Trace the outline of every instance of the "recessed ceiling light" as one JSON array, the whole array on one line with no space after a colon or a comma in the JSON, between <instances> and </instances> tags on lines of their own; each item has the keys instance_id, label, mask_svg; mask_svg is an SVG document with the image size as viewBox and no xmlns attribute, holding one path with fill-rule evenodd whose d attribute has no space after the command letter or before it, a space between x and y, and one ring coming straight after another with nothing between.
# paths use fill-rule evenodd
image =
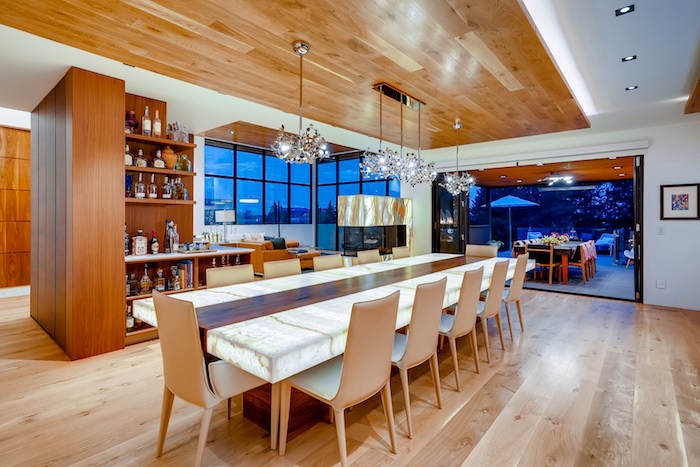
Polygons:
<instances>
[{"instance_id":1,"label":"recessed ceiling light","mask_svg":"<svg viewBox=\"0 0 700 467\"><path fill-rule=\"evenodd\" d=\"M616 16L620 16L635 11L635 6L636 5L632 4L631 5L625 6L615 10L615 14Z\"/></svg>"},{"instance_id":2,"label":"recessed ceiling light","mask_svg":"<svg viewBox=\"0 0 700 467\"><path fill-rule=\"evenodd\" d=\"M638 59L636 55L630 55L625 57L624 57L620 60L623 62L627 62Z\"/></svg>"},{"instance_id":3,"label":"recessed ceiling light","mask_svg":"<svg viewBox=\"0 0 700 467\"><path fill-rule=\"evenodd\" d=\"M622 166L613 166L613 169L618 170L622 168Z\"/></svg>"},{"instance_id":4,"label":"recessed ceiling light","mask_svg":"<svg viewBox=\"0 0 700 467\"><path fill-rule=\"evenodd\" d=\"M623 177L627 175L625 173L621 173L617 175L620 177Z\"/></svg>"},{"instance_id":5,"label":"recessed ceiling light","mask_svg":"<svg viewBox=\"0 0 700 467\"><path fill-rule=\"evenodd\" d=\"M501 175L498 177L503 178L507 178L507 175Z\"/></svg>"},{"instance_id":6,"label":"recessed ceiling light","mask_svg":"<svg viewBox=\"0 0 700 467\"><path fill-rule=\"evenodd\" d=\"M230 134L233 134L231 135L235 134L235 131L230 131Z\"/></svg>"},{"instance_id":7,"label":"recessed ceiling light","mask_svg":"<svg viewBox=\"0 0 700 467\"><path fill-rule=\"evenodd\" d=\"M609 158L610 160L614 160L618 157L616 156L610 156Z\"/></svg>"},{"instance_id":8,"label":"recessed ceiling light","mask_svg":"<svg viewBox=\"0 0 700 467\"><path fill-rule=\"evenodd\" d=\"M627 91L629 91L638 89L638 86L636 85L632 85L634 86L629 86L624 89Z\"/></svg>"},{"instance_id":9,"label":"recessed ceiling light","mask_svg":"<svg viewBox=\"0 0 700 467\"><path fill-rule=\"evenodd\" d=\"M545 164L543 163L538 163L535 165L539 166L543 166Z\"/></svg>"},{"instance_id":10,"label":"recessed ceiling light","mask_svg":"<svg viewBox=\"0 0 700 467\"><path fill-rule=\"evenodd\" d=\"M480 168L479 171L484 171L485 169L484 168Z\"/></svg>"},{"instance_id":11,"label":"recessed ceiling light","mask_svg":"<svg viewBox=\"0 0 700 467\"><path fill-rule=\"evenodd\" d=\"M522 183L522 180L520 179L515 180L518 182L516 183Z\"/></svg>"}]
</instances>

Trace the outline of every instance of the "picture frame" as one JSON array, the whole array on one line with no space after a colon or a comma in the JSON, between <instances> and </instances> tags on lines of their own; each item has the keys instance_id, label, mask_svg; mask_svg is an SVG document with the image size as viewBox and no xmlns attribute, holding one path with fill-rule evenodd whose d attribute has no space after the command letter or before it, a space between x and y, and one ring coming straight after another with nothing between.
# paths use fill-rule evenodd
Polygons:
<instances>
[{"instance_id":1,"label":"picture frame","mask_svg":"<svg viewBox=\"0 0 700 467\"><path fill-rule=\"evenodd\" d=\"M700 212L698 203L700 196L700 184L680 184L678 185L663 185L660 187L661 197L661 205L660 220L696 220L700 219Z\"/></svg>"}]
</instances>

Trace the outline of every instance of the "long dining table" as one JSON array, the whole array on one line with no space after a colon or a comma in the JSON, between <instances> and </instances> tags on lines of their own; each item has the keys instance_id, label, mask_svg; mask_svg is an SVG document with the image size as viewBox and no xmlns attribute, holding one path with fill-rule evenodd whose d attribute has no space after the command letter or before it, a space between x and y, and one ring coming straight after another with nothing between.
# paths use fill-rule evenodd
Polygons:
<instances>
[{"instance_id":1,"label":"long dining table","mask_svg":"<svg viewBox=\"0 0 700 467\"><path fill-rule=\"evenodd\" d=\"M353 303L383 297L400 289L400 298L396 329L409 325L415 291L418 285L448 277L443 306L457 304L464 272L484 266L481 291L488 290L494 265L498 261L509 261L508 279L513 277L516 260L507 258L470 259L462 255L434 253L418 256L214 288L176 294L174 298L190 301L194 304L205 350L212 355L239 367L271 383L273 399L279 396L279 381L340 355L344 352L347 333ZM152 298L133 301L133 314L137 318L157 328L157 322ZM271 447L276 447L276 426L271 424ZM534 270L534 260L529 260L527 270Z\"/></svg>"}]
</instances>

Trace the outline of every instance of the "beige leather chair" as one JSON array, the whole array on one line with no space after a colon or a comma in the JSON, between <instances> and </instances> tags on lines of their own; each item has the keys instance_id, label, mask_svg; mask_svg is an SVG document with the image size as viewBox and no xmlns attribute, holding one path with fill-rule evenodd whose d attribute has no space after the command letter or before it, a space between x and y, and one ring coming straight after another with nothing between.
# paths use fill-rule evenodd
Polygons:
<instances>
[{"instance_id":1,"label":"beige leather chair","mask_svg":"<svg viewBox=\"0 0 700 467\"><path fill-rule=\"evenodd\" d=\"M398 259L410 257L410 253L409 248L408 246L402 246L398 247L393 247L392 250L392 258L394 259Z\"/></svg>"},{"instance_id":2,"label":"beige leather chair","mask_svg":"<svg viewBox=\"0 0 700 467\"><path fill-rule=\"evenodd\" d=\"M228 414L230 418L230 398L236 395L262 385L265 381L237 367L222 361L218 361L206 364L203 353L195 310L191 302L173 298L154 291L153 296L162 353L164 379L165 383L161 418L156 457L162 454L173 403L175 395L184 400L204 409L200 427L195 466L201 466L213 407L225 398L229 400Z\"/></svg>"},{"instance_id":3,"label":"beige leather chair","mask_svg":"<svg viewBox=\"0 0 700 467\"><path fill-rule=\"evenodd\" d=\"M263 263L264 275L264 279L269 279L301 274L301 266L300 261L297 257L292 259L266 262Z\"/></svg>"},{"instance_id":4,"label":"beige leather chair","mask_svg":"<svg viewBox=\"0 0 700 467\"><path fill-rule=\"evenodd\" d=\"M500 312L500 308L504 290L509 264L509 260L504 260L495 263L490 285L485 302L479 302L477 314L480 317L484 334L487 356L487 362L490 362L490 352L488 336L488 319L494 316L497 324L502 349L505 349Z\"/></svg>"},{"instance_id":5,"label":"beige leather chair","mask_svg":"<svg viewBox=\"0 0 700 467\"><path fill-rule=\"evenodd\" d=\"M281 409L279 455L285 455L289 417L291 388L294 387L331 406L333 410L342 467L348 465L345 429L344 410L366 400L380 391L389 431L392 452L396 453L394 422L390 384L391 368L391 357L400 292L396 291L387 297L353 304L344 354L293 376L281 382Z\"/></svg>"},{"instance_id":6,"label":"beige leather chair","mask_svg":"<svg viewBox=\"0 0 700 467\"><path fill-rule=\"evenodd\" d=\"M497 257L498 253L498 247L491 245L486 245L466 244L465 255L466 256L484 258L492 258Z\"/></svg>"},{"instance_id":7,"label":"beige leather chair","mask_svg":"<svg viewBox=\"0 0 700 467\"><path fill-rule=\"evenodd\" d=\"M529 259L529 253L518 255L516 263L514 274L509 287L504 290L502 300L504 304L509 327L511 340L513 340L512 323L510 313L510 303L515 302L519 318L522 333L524 330L520 298L522 294L523 286L525 280L527 263Z\"/></svg>"},{"instance_id":8,"label":"beige leather chair","mask_svg":"<svg viewBox=\"0 0 700 467\"><path fill-rule=\"evenodd\" d=\"M461 390L460 385L458 359L456 344L456 339L465 335L469 334L472 351L474 357L476 373L480 373L475 326L484 268L483 266L475 270L465 272L461 286L458 302L454 314L442 314L439 329L440 336L448 337L454 370L457 390Z\"/></svg>"},{"instance_id":9,"label":"beige leather chair","mask_svg":"<svg viewBox=\"0 0 700 467\"><path fill-rule=\"evenodd\" d=\"M252 264L244 264L244 265L224 267L214 268L208 268L206 271L206 282L207 288L212 288L248 282L252 282L254 279L254 270Z\"/></svg>"},{"instance_id":10,"label":"beige leather chair","mask_svg":"<svg viewBox=\"0 0 700 467\"><path fill-rule=\"evenodd\" d=\"M429 360L430 369L436 394L437 407L441 409L441 396L439 370L439 365L437 355L437 348L439 328L443 307L447 278L445 277L437 281L418 285L416 289L411 318L406 334L395 333L393 350L391 359L393 364L399 369L402 386L409 438L413 437L412 423L410 407L410 398L408 374L408 370Z\"/></svg>"},{"instance_id":11,"label":"beige leather chair","mask_svg":"<svg viewBox=\"0 0 700 467\"><path fill-rule=\"evenodd\" d=\"M313 258L313 268L315 272L344 267L344 260L340 254L333 255L317 256Z\"/></svg>"},{"instance_id":12,"label":"beige leather chair","mask_svg":"<svg viewBox=\"0 0 700 467\"><path fill-rule=\"evenodd\" d=\"M363 264L367 264L371 263L380 262L381 258L378 249L374 249L372 250L365 250L357 251L358 264L362 265Z\"/></svg>"}]
</instances>

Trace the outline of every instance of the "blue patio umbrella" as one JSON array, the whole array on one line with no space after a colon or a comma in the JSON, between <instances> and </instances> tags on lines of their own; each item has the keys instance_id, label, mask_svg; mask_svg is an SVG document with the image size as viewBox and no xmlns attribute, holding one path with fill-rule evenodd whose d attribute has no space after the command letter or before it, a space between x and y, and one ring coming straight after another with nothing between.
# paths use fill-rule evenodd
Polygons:
<instances>
[{"instance_id":1,"label":"blue patio umbrella","mask_svg":"<svg viewBox=\"0 0 700 467\"><path fill-rule=\"evenodd\" d=\"M539 204L531 201L527 200L511 195L508 195L504 197L494 201L490 204L492 208L508 208L508 218L509 248L512 248L513 243L512 240L511 211L512 208L531 207L539 206Z\"/></svg>"}]
</instances>

